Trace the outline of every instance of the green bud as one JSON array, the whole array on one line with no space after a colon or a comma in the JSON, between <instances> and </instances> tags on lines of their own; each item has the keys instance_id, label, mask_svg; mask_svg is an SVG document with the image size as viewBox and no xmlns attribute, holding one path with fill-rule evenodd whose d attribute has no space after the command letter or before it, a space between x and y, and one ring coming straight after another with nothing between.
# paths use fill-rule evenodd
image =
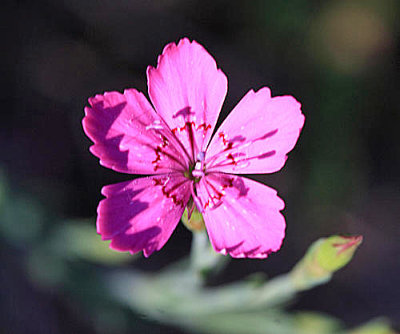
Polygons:
<instances>
[{"instance_id":1,"label":"green bud","mask_svg":"<svg viewBox=\"0 0 400 334\"><path fill-rule=\"evenodd\" d=\"M336 271L340 269L349 263L353 256L356 250L363 240L363 236L332 236L325 239L320 245L318 249L315 254L315 259L318 264L325 270L332 272Z\"/></svg>"},{"instance_id":2,"label":"green bud","mask_svg":"<svg viewBox=\"0 0 400 334\"><path fill-rule=\"evenodd\" d=\"M183 223L190 231L195 232L202 231L206 228L205 227L204 221L202 215L197 209L194 203L189 203L187 207L186 207L181 219ZM188 213L191 212L191 214Z\"/></svg>"},{"instance_id":3,"label":"green bud","mask_svg":"<svg viewBox=\"0 0 400 334\"><path fill-rule=\"evenodd\" d=\"M306 254L295 267L292 271L291 275L297 288L301 290L310 288L316 285L327 282L331 277L334 272L340 269L350 262L356 250L362 241L362 236L339 236L335 235L327 238L322 238L313 243L309 248Z\"/></svg>"}]
</instances>

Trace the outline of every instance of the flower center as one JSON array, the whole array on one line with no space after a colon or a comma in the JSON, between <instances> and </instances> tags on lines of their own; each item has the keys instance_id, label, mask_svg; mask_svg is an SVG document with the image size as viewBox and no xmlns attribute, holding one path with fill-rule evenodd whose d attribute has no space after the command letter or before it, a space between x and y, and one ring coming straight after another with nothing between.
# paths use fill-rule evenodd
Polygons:
<instances>
[{"instance_id":1,"label":"flower center","mask_svg":"<svg viewBox=\"0 0 400 334\"><path fill-rule=\"evenodd\" d=\"M192 175L196 180L196 178L200 178L205 175L205 171L202 167L200 162L196 162L194 169L192 171Z\"/></svg>"},{"instance_id":2,"label":"flower center","mask_svg":"<svg viewBox=\"0 0 400 334\"><path fill-rule=\"evenodd\" d=\"M185 173L185 176L190 179L195 181L196 182L200 181L201 177L205 176L205 170L206 170L204 162L205 158L205 152L202 151L198 153L196 161L194 165L189 167L189 171Z\"/></svg>"}]
</instances>

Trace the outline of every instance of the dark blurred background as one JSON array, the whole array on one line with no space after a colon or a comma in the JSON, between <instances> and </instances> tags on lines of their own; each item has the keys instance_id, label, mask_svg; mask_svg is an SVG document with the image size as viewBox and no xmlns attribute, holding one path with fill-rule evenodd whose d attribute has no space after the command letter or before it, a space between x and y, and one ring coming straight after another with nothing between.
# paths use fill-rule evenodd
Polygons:
<instances>
[{"instance_id":1,"label":"dark blurred background","mask_svg":"<svg viewBox=\"0 0 400 334\"><path fill-rule=\"evenodd\" d=\"M82 131L81 121L87 98L97 93L133 87L147 93L145 70L148 65L154 65L165 44L186 36L204 45L228 77L229 89L219 123L248 90L269 86L274 95L292 94L301 102L306 121L302 134L284 169L277 174L252 177L276 188L286 201L287 234L282 250L266 260L234 260L213 284L228 282L259 271L272 276L289 270L303 254L310 243L319 237L337 233L363 234L364 242L350 265L335 276L333 281L301 296L293 308L327 312L342 319L346 325L352 326L383 314L400 326L400 290L399 286L400 224L400 86L399 1L393 0L200 1L76 0L9 1L2 1L0 15L2 26L0 155L1 187L1 256L0 283L1 333L105 333L82 300L93 287L77 275L68 288L41 282L42 273L55 269L45 262L26 262L32 252L33 239L37 245L64 220L84 219L95 235L95 214L102 186L132 178L101 167L88 150L90 143ZM156 270L189 253L191 234L181 224L162 250L148 259L138 259L132 266L148 271ZM150 324L148 320L136 318L132 333L176 333L178 329Z\"/></svg>"}]
</instances>

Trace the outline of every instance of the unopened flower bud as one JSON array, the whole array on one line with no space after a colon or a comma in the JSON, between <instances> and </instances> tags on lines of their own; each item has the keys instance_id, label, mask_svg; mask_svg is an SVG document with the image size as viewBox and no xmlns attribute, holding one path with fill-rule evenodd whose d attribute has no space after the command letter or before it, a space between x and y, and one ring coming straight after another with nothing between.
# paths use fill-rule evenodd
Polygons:
<instances>
[{"instance_id":1,"label":"unopened flower bud","mask_svg":"<svg viewBox=\"0 0 400 334\"><path fill-rule=\"evenodd\" d=\"M206 228L205 227L204 221L202 215L197 209L195 205L194 204L191 208L186 207L181 219L184 224L190 231L195 232L202 231Z\"/></svg>"},{"instance_id":2,"label":"unopened flower bud","mask_svg":"<svg viewBox=\"0 0 400 334\"><path fill-rule=\"evenodd\" d=\"M321 238L312 244L303 258L296 266L293 270L291 275L295 281L296 286L300 289L306 289L329 280L334 272L340 269L350 262L356 250L363 240L362 236L339 236L335 235L327 238Z\"/></svg>"},{"instance_id":3,"label":"unopened flower bud","mask_svg":"<svg viewBox=\"0 0 400 334\"><path fill-rule=\"evenodd\" d=\"M363 236L332 236L325 239L319 246L315 254L315 259L318 264L324 269L328 271L333 272L338 270L345 266L352 258L356 250L363 240Z\"/></svg>"}]
</instances>

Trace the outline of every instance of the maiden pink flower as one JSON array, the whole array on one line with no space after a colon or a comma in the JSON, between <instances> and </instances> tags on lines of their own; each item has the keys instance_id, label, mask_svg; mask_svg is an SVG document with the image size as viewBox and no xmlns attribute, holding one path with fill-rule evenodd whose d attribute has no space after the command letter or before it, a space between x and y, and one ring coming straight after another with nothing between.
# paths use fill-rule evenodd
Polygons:
<instances>
[{"instance_id":1,"label":"maiden pink flower","mask_svg":"<svg viewBox=\"0 0 400 334\"><path fill-rule=\"evenodd\" d=\"M277 195L275 190L255 181L234 174L271 173L280 170L286 161L287 154L295 145L304 122L299 103L291 96L271 97L270 90L265 87L255 92L251 89L242 99L210 140L227 91L227 79L212 57L201 45L184 37L178 44L168 44L159 58L157 68L149 66L147 70L148 88L151 105L143 94L134 89L126 89L123 94L116 92L107 92L89 99L90 107L86 107L83 122L84 131L94 143L89 150L99 158L102 165L122 173L152 175L104 187L101 192L105 197L98 206L97 230L103 239L112 239L110 247L119 251L142 252L147 256L162 248L179 222L186 206L194 203L202 214L211 243L216 251L234 257L264 258L281 247L285 229L285 220L280 212L284 207L284 203Z\"/></svg>"}]
</instances>

